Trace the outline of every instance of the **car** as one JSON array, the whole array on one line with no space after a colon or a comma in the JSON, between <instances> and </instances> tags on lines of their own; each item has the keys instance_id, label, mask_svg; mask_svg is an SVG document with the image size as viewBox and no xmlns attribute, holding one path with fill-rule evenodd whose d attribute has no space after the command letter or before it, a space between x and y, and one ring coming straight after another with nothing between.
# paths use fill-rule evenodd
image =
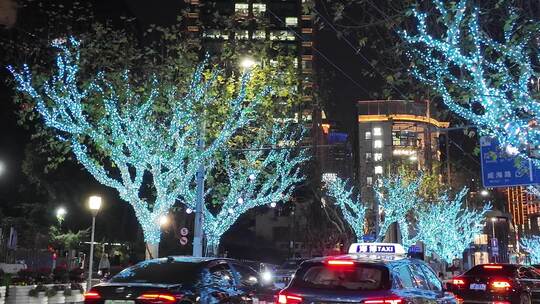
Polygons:
<instances>
[{"instance_id":1,"label":"car","mask_svg":"<svg viewBox=\"0 0 540 304\"><path fill-rule=\"evenodd\" d=\"M144 261L125 269L113 277L107 282L101 283L91 288L85 295L85 304L108 304L179 303L183 304L196 303L272 303L278 291L269 286L265 286L259 282L260 280L256 271L238 261L231 259L215 258L177 257L168 257Z\"/></svg>"},{"instance_id":2,"label":"car","mask_svg":"<svg viewBox=\"0 0 540 304\"><path fill-rule=\"evenodd\" d=\"M376 304L430 303L453 304L457 303L456 297L444 290L441 282L435 273L427 264L420 260L407 257L404 249L400 244L384 243L353 243L349 249L349 254L336 256L322 257L308 260L302 263L287 287L279 293L277 303L282 304L317 303L353 303Z\"/></svg>"},{"instance_id":3,"label":"car","mask_svg":"<svg viewBox=\"0 0 540 304\"><path fill-rule=\"evenodd\" d=\"M535 302L540 302L540 273L535 268L528 266L513 264L484 264L475 266L463 274L452 279L449 285L449 290L455 294L460 300L466 303L470 302L475 303L519 304L529 304Z\"/></svg>"},{"instance_id":4,"label":"car","mask_svg":"<svg viewBox=\"0 0 540 304\"><path fill-rule=\"evenodd\" d=\"M300 265L306 259L289 259L284 262L279 268L274 271L274 282L276 286L280 288L284 288L290 281L293 275Z\"/></svg>"}]
</instances>

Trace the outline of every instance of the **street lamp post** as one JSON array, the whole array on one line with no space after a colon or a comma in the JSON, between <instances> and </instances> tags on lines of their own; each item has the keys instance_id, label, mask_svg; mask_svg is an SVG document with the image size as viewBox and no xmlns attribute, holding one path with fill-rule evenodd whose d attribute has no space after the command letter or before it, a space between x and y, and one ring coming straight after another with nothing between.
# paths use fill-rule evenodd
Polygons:
<instances>
[{"instance_id":1,"label":"street lamp post","mask_svg":"<svg viewBox=\"0 0 540 304\"><path fill-rule=\"evenodd\" d=\"M98 213L101 207L102 201L101 196L91 196L89 199L89 208L91 212L92 216L91 242L90 246L89 269L88 279L87 286L88 291L92 286L92 280L93 262L94 248L95 226L95 220Z\"/></svg>"},{"instance_id":2,"label":"street lamp post","mask_svg":"<svg viewBox=\"0 0 540 304\"><path fill-rule=\"evenodd\" d=\"M491 245L492 247L492 253L494 261L495 262L497 262L496 256L493 252L493 246L495 238L496 240L495 229L495 223L497 220L496 216L491 218L492 228L492 241Z\"/></svg>"}]
</instances>

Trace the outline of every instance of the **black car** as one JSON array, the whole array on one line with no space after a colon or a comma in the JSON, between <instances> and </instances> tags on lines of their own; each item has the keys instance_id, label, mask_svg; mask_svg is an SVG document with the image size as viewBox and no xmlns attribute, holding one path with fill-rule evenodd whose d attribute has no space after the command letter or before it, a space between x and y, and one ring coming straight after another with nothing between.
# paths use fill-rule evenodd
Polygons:
<instances>
[{"instance_id":1,"label":"black car","mask_svg":"<svg viewBox=\"0 0 540 304\"><path fill-rule=\"evenodd\" d=\"M278 303L283 304L308 303L332 303L397 304L412 303L419 304L430 303L453 304L458 303L452 294L445 292L441 282L433 271L427 264L420 260L388 254L351 254L341 256L325 257L304 261L287 287L281 291L278 297ZM387 248L380 247L385 250L395 245L383 245Z\"/></svg>"},{"instance_id":2,"label":"black car","mask_svg":"<svg viewBox=\"0 0 540 304\"><path fill-rule=\"evenodd\" d=\"M277 292L271 286L264 286L259 280L257 272L240 262L231 259L211 258L177 257L168 257L144 261L139 263L120 272L105 283L98 284L85 294L85 304L102 304L179 303L185 304L192 303L272 303Z\"/></svg>"},{"instance_id":3,"label":"black car","mask_svg":"<svg viewBox=\"0 0 540 304\"><path fill-rule=\"evenodd\" d=\"M449 289L462 301L466 303L486 303L509 304L527 304L540 302L540 273L534 267L512 264L487 264L475 266L460 276L453 278L449 285Z\"/></svg>"}]
</instances>

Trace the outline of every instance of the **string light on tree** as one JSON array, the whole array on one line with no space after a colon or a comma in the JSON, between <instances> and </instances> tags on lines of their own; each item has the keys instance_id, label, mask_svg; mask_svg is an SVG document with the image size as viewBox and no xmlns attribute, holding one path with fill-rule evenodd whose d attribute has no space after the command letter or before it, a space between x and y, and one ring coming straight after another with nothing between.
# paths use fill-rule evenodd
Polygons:
<instances>
[{"instance_id":1,"label":"string light on tree","mask_svg":"<svg viewBox=\"0 0 540 304\"><path fill-rule=\"evenodd\" d=\"M423 176L420 175L410 181L401 175L393 175L388 177L383 177L375 184L374 189L379 208L383 210L383 218L379 226L378 241L382 241L385 237L387 231L392 223L397 223L399 227L399 231L402 239L402 244L406 249L415 243L415 240L409 237L409 223L413 215L411 214L414 207L422 204L422 198L417 194L422 181Z\"/></svg>"},{"instance_id":2,"label":"string light on tree","mask_svg":"<svg viewBox=\"0 0 540 304\"><path fill-rule=\"evenodd\" d=\"M109 81L104 73L98 73L93 81L83 85L79 78L80 42L70 37L65 44L55 44L59 51L56 60L56 72L43 83L34 84L30 68L25 64L20 71L8 66L15 79L18 90L30 96L36 104L36 109L46 125L56 131L61 139L69 142L77 160L98 182L117 190L121 198L132 206L143 231L145 241L154 247L160 242L161 231L159 225L160 220L178 200L194 211L195 193L193 183L198 168L202 163L211 164L216 153L222 153L230 139L252 122L256 108L270 90L266 88L247 99L248 73L242 77L237 95L227 102L228 111L214 139L208 143L202 153L197 147L198 129L202 122L199 108L210 107L220 98L213 98L210 88L216 83L217 72L204 76L206 64L201 64L194 72L191 83L186 94L181 96L175 84L163 83L152 77L145 83L132 84L129 71L125 71L122 83ZM223 221L224 226L229 227L240 214L261 203L260 197L267 198L266 202L277 201L278 196L274 190L287 193L294 183L301 179L296 167L306 158L271 151L263 162L262 169L277 168L275 173L259 183L231 181L232 194L226 201L222 210L235 209L234 217L221 213L215 216L206 210L196 212L204 212L208 219L205 223L213 243L217 235L221 235L224 228L218 227L217 222ZM99 117L92 117L85 112L85 99L92 94L96 94L103 103L104 114ZM172 107L170 115L156 121L155 100L165 98ZM257 141L256 146L275 145L277 139L298 139L291 135L286 135L282 132L274 132L269 141ZM261 172L239 168L232 169L232 177L247 181L250 173L258 176ZM152 202L140 196L141 190L149 179L156 193ZM254 194L257 185L262 185L258 190L261 196L249 196L252 203L236 206L240 193ZM245 159L260 160L248 154ZM95 151L104 151L103 155L94 155ZM151 179L142 178L149 175ZM224 216L228 219L217 219Z\"/></svg>"},{"instance_id":3,"label":"string light on tree","mask_svg":"<svg viewBox=\"0 0 540 304\"><path fill-rule=\"evenodd\" d=\"M520 19L515 9L510 9L507 21L502 26L502 39L497 39L482 31L479 21L479 9L475 7L467 7L468 0L460 0L455 3L439 0L432 0L439 14L436 18L430 15L429 20L442 20L445 33L440 34L441 23L434 25L432 31L428 30L428 15L414 8L413 13L417 21L416 32L403 31L401 35L410 46L408 56L414 60L412 71L414 76L427 85L436 89L449 109L473 123L480 130L481 134L495 138L512 153L531 158L535 164L540 165L540 160L532 156L531 149L540 145L540 129L537 122L540 117L540 104L533 94L535 86L530 83L539 74L538 65L533 64L539 55L537 47L531 47L536 36L537 30L526 31L534 21Z\"/></svg>"},{"instance_id":4,"label":"string light on tree","mask_svg":"<svg viewBox=\"0 0 540 304\"><path fill-rule=\"evenodd\" d=\"M418 210L416 215L417 221L416 227L417 235L415 239L423 242L426 254L435 253L440 258L450 264L455 259L461 257L463 252L469 245L474 240L475 236L482 232L485 220L485 215L491 208L490 204L485 205L482 210L470 210L463 208L463 198L468 194L468 190L465 186L451 201L447 194L443 194L436 203L431 204L425 208Z\"/></svg>"},{"instance_id":5,"label":"string light on tree","mask_svg":"<svg viewBox=\"0 0 540 304\"><path fill-rule=\"evenodd\" d=\"M345 219L352 229L358 241L362 240L364 233L366 206L361 202L359 194L355 197L353 194L353 186L347 187L349 182L337 177L332 181L328 182L326 186L328 195L335 199L335 203L340 209Z\"/></svg>"},{"instance_id":6,"label":"string light on tree","mask_svg":"<svg viewBox=\"0 0 540 304\"><path fill-rule=\"evenodd\" d=\"M531 236L529 237L523 237L521 240L521 245L526 252L528 253L530 261L528 261L532 264L540 264L540 236Z\"/></svg>"}]
</instances>

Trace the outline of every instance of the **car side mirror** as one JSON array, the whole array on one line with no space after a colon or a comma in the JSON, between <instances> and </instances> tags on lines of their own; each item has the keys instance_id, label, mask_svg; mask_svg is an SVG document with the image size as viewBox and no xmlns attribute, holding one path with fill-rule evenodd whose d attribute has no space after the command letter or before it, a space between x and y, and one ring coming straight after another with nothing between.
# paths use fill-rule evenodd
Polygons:
<instances>
[{"instance_id":1,"label":"car side mirror","mask_svg":"<svg viewBox=\"0 0 540 304\"><path fill-rule=\"evenodd\" d=\"M249 276L247 279L243 279L242 281L242 285L243 284L250 287L257 286L259 283L259 279L257 277L253 276Z\"/></svg>"}]
</instances>

